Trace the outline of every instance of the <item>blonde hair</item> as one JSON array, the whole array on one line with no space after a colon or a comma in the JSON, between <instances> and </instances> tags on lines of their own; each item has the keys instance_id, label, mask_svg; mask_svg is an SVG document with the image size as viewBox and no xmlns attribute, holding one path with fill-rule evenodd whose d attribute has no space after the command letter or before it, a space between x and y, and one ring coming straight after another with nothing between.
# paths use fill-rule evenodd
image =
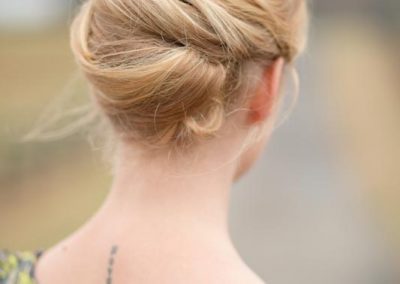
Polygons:
<instances>
[{"instance_id":1,"label":"blonde hair","mask_svg":"<svg viewBox=\"0 0 400 284\"><path fill-rule=\"evenodd\" d=\"M160 147L164 146L182 148L189 145L198 139L214 137L230 113L243 104L260 71L281 56L290 64L303 48L305 43L304 28L306 21L306 6L304 0L89 0L82 5L71 26L71 47L80 67L88 81L95 104L119 136L149 146Z\"/></svg>"}]
</instances>

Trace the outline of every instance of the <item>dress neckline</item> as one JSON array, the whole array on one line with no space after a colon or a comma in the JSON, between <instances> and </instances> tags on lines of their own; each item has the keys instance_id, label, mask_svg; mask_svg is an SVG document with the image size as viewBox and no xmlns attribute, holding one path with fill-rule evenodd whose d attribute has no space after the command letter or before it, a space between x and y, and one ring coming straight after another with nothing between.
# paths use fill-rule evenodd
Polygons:
<instances>
[{"instance_id":1,"label":"dress neckline","mask_svg":"<svg viewBox=\"0 0 400 284\"><path fill-rule=\"evenodd\" d=\"M31 275L33 280L35 284L40 284L36 276L36 270L37 264L42 255L44 254L45 250L46 249L37 249L34 251L35 259L35 260L33 264L32 263L31 271Z\"/></svg>"}]
</instances>

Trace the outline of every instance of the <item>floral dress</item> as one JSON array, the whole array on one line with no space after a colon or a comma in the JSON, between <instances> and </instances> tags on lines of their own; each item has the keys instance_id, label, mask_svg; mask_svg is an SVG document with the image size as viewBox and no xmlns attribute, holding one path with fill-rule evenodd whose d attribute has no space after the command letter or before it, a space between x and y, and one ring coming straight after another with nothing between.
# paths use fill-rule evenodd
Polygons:
<instances>
[{"instance_id":1,"label":"floral dress","mask_svg":"<svg viewBox=\"0 0 400 284\"><path fill-rule=\"evenodd\" d=\"M35 279L35 266L39 258L44 251L40 249L35 251L16 251L0 250L0 284L39 284Z\"/></svg>"}]
</instances>

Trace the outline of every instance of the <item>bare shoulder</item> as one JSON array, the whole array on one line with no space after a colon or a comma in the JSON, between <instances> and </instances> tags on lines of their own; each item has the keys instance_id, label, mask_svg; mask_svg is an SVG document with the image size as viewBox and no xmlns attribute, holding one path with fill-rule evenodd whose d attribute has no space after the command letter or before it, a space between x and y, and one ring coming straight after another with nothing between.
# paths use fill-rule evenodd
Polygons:
<instances>
[{"instance_id":1,"label":"bare shoulder","mask_svg":"<svg viewBox=\"0 0 400 284\"><path fill-rule=\"evenodd\" d=\"M116 267L116 272L126 271L115 276L116 283L129 283L129 279L145 279L146 281L142 282L138 280L136 283L154 283L177 284L184 284L188 283L197 284L201 284L205 283L210 284L266 284L247 264L235 255L214 254L213 250L209 250L206 256L194 253L192 254L181 253L185 257L180 256L174 251L174 258L162 259L159 254L157 258L153 258L155 254L153 253L139 260L133 259L125 261L128 266L124 270L121 263L120 268ZM130 265L135 262L134 266Z\"/></svg>"},{"instance_id":2,"label":"bare shoulder","mask_svg":"<svg viewBox=\"0 0 400 284\"><path fill-rule=\"evenodd\" d=\"M222 245L219 246L219 251L213 248L209 249L202 247L202 249L185 247L182 245L180 249L175 248L155 247L145 249L145 246L136 246L132 248L119 246L117 250L109 249L98 249L93 251L93 247L87 246L70 246L66 251L61 248L50 251L44 256L37 272L41 283L55 283L62 284L66 283L87 284L104 282L109 278L116 283L131 283L144 284L153 283L176 284L185 284L189 283L196 284L266 284L237 254L228 249L221 249Z\"/></svg>"},{"instance_id":3,"label":"bare shoulder","mask_svg":"<svg viewBox=\"0 0 400 284\"><path fill-rule=\"evenodd\" d=\"M231 258L226 260L226 262L222 261L215 261L211 260L208 262L203 262L203 265L199 272L196 268L196 272L192 271L192 276L197 276L194 283L205 283L218 284L222 283L237 284L267 284L260 276L245 263L242 259L237 259Z\"/></svg>"},{"instance_id":4,"label":"bare shoulder","mask_svg":"<svg viewBox=\"0 0 400 284\"><path fill-rule=\"evenodd\" d=\"M215 281L215 283L241 284L245 283L248 284L266 284L261 278L261 277L251 270L246 266L238 268L233 267L231 271L225 271L225 273L220 274L219 277L216 277L217 281ZM213 280L212 283L214 283L214 282Z\"/></svg>"},{"instance_id":5,"label":"bare shoulder","mask_svg":"<svg viewBox=\"0 0 400 284\"><path fill-rule=\"evenodd\" d=\"M258 275L252 274L251 273L247 274L232 273L231 275L219 278L218 279L217 277L218 281L211 281L207 283L220 283L239 284L244 284L242 283L251 284L266 284Z\"/></svg>"},{"instance_id":6,"label":"bare shoulder","mask_svg":"<svg viewBox=\"0 0 400 284\"><path fill-rule=\"evenodd\" d=\"M169 258L165 261L161 261L162 265L159 266L160 259L153 259L151 267L146 263L140 270L143 271L149 269L145 275L154 275L155 278L148 282L149 283L174 283L212 284L266 284L261 278L240 256L234 248L221 244L217 248L204 246L201 250L197 248L193 249L187 247L178 253L178 250L173 249L174 259ZM158 276L152 273L157 266ZM136 261L139 267L144 262ZM150 259L156 254L152 253L148 258ZM158 277L161 275L165 276L160 279ZM179 270L179 274L175 273ZM140 273L138 270L136 273ZM124 281L119 282L124 283Z\"/></svg>"}]
</instances>

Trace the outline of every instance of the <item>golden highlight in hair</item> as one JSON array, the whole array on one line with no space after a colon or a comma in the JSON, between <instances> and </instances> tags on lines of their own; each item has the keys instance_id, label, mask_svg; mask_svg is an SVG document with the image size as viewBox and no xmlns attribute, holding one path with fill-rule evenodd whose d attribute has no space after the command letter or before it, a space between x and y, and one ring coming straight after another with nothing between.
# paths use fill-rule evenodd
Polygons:
<instances>
[{"instance_id":1,"label":"golden highlight in hair","mask_svg":"<svg viewBox=\"0 0 400 284\"><path fill-rule=\"evenodd\" d=\"M150 145L184 146L201 137L213 137L224 122L229 112L240 106L246 96L245 91L249 89L250 77L256 70L255 66L267 66L281 56L290 64L303 48L305 40L306 9L304 0L95 0L89 0L82 5L71 26L71 46L78 63L89 83L93 96L101 111L121 137Z\"/></svg>"}]
</instances>

